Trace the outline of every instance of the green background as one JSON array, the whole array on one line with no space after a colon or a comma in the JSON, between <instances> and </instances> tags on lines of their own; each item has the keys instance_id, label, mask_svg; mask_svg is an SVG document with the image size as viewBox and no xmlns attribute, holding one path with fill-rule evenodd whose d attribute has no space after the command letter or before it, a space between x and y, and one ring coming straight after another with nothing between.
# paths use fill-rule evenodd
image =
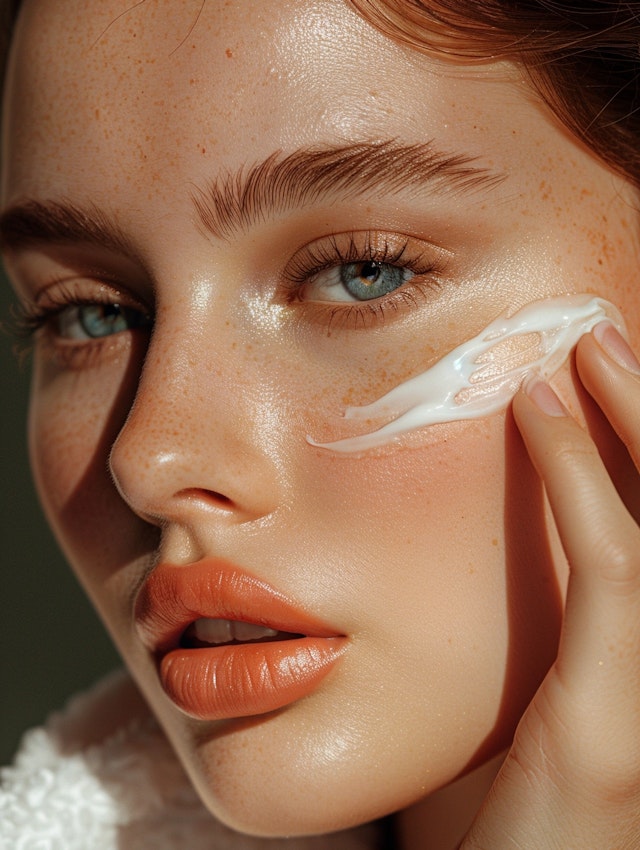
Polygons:
<instances>
[{"instance_id":1,"label":"green background","mask_svg":"<svg viewBox=\"0 0 640 850\"><path fill-rule=\"evenodd\" d=\"M10 322L10 305L14 300L3 276L0 280L0 314L3 324L0 334L0 447L0 612L0 764L7 764L15 750L22 731L41 722L51 711L61 707L71 694L89 685L102 674L118 665L117 657L106 635L60 554L40 510L29 475L25 429L30 363L27 357L21 365L14 352L17 342L6 327Z\"/></svg>"}]
</instances>

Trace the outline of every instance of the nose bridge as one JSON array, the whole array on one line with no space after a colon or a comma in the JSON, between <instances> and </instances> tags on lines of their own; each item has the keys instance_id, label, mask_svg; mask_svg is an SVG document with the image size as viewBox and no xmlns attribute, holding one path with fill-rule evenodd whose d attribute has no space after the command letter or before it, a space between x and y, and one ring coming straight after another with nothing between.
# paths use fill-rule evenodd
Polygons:
<instances>
[{"instance_id":1,"label":"nose bridge","mask_svg":"<svg viewBox=\"0 0 640 850\"><path fill-rule=\"evenodd\" d=\"M182 322L159 319L146 357L134 402L125 423L113 445L110 457L111 473L122 496L134 511L147 520L163 525L173 522L188 523L195 521L203 509L233 522L246 521L264 516L276 508L277 469L259 425L259 394L252 392L251 372L243 362L243 347L228 330L199 327L187 319Z\"/></svg>"}]
</instances>

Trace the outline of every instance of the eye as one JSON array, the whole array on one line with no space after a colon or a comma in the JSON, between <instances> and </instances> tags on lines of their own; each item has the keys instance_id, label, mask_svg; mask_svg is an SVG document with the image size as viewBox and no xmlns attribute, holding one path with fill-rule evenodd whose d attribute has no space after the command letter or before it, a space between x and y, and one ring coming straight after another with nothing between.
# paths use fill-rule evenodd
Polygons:
<instances>
[{"instance_id":1,"label":"eye","mask_svg":"<svg viewBox=\"0 0 640 850\"><path fill-rule=\"evenodd\" d=\"M414 277L414 273L409 269L386 262L380 262L376 260L366 260L361 262L344 264L321 271L314 275L305 286L305 297L328 301L366 301L379 298L393 292Z\"/></svg>"},{"instance_id":2,"label":"eye","mask_svg":"<svg viewBox=\"0 0 640 850\"><path fill-rule=\"evenodd\" d=\"M136 348L148 337L154 325L153 313L144 302L131 293L108 282L95 280L88 276L52 278L41 290L33 301L23 301L17 310L16 331L22 339L32 339L37 351L63 369L79 370L94 366L117 353L127 350L132 342L131 333L136 332Z\"/></svg>"},{"instance_id":3,"label":"eye","mask_svg":"<svg viewBox=\"0 0 640 850\"><path fill-rule=\"evenodd\" d=\"M296 252L287 265L284 275L288 304L300 304L302 316L315 323L325 324L330 329L337 326L360 328L370 327L389 318L400 319L408 311L415 309L420 299L426 299L439 289L447 274L450 252L425 240L399 233L373 230L333 234L310 242Z\"/></svg>"},{"instance_id":4,"label":"eye","mask_svg":"<svg viewBox=\"0 0 640 850\"><path fill-rule=\"evenodd\" d=\"M63 339L76 340L98 339L122 332L151 326L151 318L141 311L131 307L113 303L97 304L80 304L70 305L59 310L55 318L57 334Z\"/></svg>"}]
</instances>

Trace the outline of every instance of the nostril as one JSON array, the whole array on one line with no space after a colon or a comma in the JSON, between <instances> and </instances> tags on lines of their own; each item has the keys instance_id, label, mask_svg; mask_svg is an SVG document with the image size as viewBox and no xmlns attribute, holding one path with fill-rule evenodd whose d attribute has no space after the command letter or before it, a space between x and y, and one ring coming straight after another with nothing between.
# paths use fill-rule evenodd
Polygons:
<instances>
[{"instance_id":1,"label":"nostril","mask_svg":"<svg viewBox=\"0 0 640 850\"><path fill-rule=\"evenodd\" d=\"M174 499L180 499L207 507L226 511L230 511L234 510L236 506L234 501L230 498L222 493L204 488L186 488L174 494Z\"/></svg>"}]
</instances>

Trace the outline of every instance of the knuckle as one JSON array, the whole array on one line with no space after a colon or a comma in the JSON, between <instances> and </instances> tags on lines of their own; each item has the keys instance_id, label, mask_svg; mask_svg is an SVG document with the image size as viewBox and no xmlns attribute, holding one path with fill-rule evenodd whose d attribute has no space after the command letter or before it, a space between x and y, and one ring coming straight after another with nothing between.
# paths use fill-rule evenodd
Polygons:
<instances>
[{"instance_id":1,"label":"knuckle","mask_svg":"<svg viewBox=\"0 0 640 850\"><path fill-rule=\"evenodd\" d=\"M635 534L632 544L626 541L615 538L611 535L603 536L595 556L596 557L600 576L611 588L624 595L637 593L640 589L640 542Z\"/></svg>"},{"instance_id":2,"label":"knuckle","mask_svg":"<svg viewBox=\"0 0 640 850\"><path fill-rule=\"evenodd\" d=\"M595 455L595 448L589 443L587 439L582 439L576 434L573 428L571 432L563 435L554 442L551 453L554 461L560 465L570 470L581 470L585 461L589 461L593 459Z\"/></svg>"}]
</instances>

